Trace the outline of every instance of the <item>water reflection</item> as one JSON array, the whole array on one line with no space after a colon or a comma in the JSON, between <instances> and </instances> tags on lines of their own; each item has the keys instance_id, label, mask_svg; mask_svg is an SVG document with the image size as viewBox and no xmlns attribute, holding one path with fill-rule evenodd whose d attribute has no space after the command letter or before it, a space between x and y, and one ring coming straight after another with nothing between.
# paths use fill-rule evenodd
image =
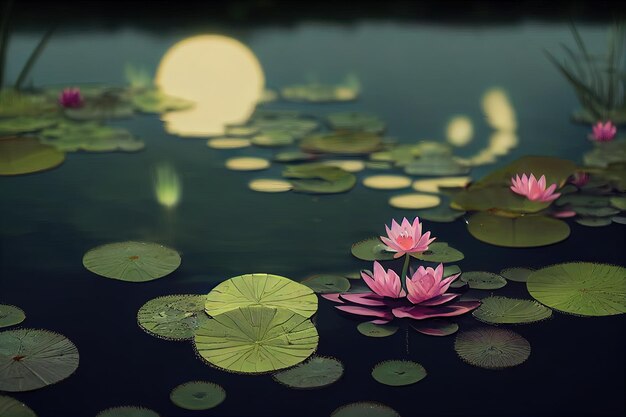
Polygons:
<instances>
[{"instance_id":1,"label":"water reflection","mask_svg":"<svg viewBox=\"0 0 626 417\"><path fill-rule=\"evenodd\" d=\"M226 125L243 123L249 118L263 94L264 84L264 76L262 68L256 57L250 49L234 39L219 35L201 35L188 38L172 46L163 57L159 65L156 76L156 84L167 94L196 102L195 107L189 110L169 113L163 116L167 132L183 136L197 137L223 135Z\"/></svg>"},{"instance_id":2,"label":"water reflection","mask_svg":"<svg viewBox=\"0 0 626 417\"><path fill-rule=\"evenodd\" d=\"M473 124L470 118L466 116L458 115L460 116L455 116L450 119L446 127L446 137L449 143L455 146L460 147L467 145L472 141L474 131Z\"/></svg>"},{"instance_id":3,"label":"water reflection","mask_svg":"<svg viewBox=\"0 0 626 417\"><path fill-rule=\"evenodd\" d=\"M182 183L174 167L166 163L156 166L154 173L154 189L156 198L159 204L169 209L174 208L179 203L182 196Z\"/></svg>"}]
</instances>

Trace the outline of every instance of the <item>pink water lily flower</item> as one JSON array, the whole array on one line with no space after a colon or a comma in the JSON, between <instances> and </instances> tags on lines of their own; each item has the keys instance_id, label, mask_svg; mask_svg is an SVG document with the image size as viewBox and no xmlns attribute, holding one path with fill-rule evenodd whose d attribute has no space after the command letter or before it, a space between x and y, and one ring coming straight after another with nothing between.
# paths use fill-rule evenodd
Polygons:
<instances>
[{"instance_id":1,"label":"pink water lily flower","mask_svg":"<svg viewBox=\"0 0 626 417\"><path fill-rule=\"evenodd\" d=\"M549 202L555 200L560 197L561 193L554 193L558 184L552 184L546 190L546 180L545 175L542 175L538 181L532 173L529 178L525 173L521 176L517 175L511 179L512 185L510 189L514 192L527 198L532 201L545 202Z\"/></svg>"},{"instance_id":2,"label":"pink water lily flower","mask_svg":"<svg viewBox=\"0 0 626 417\"><path fill-rule=\"evenodd\" d=\"M455 294L446 294L446 292L453 281L460 276L460 273L443 279L443 264L441 263L434 269L430 267L425 268L421 266L417 269L410 279L407 276L406 285L408 293L407 299L413 304L430 305L437 305L442 304L455 298Z\"/></svg>"},{"instance_id":3,"label":"pink water lily flower","mask_svg":"<svg viewBox=\"0 0 626 417\"><path fill-rule=\"evenodd\" d=\"M385 270L379 262L374 262L373 273L365 272L361 272L361 275L364 281L375 294L385 297L398 298L406 296L406 294L402 287L400 278L397 273L390 269L385 272Z\"/></svg>"},{"instance_id":4,"label":"pink water lily flower","mask_svg":"<svg viewBox=\"0 0 626 417\"><path fill-rule=\"evenodd\" d=\"M80 108L83 104L83 98L81 92L79 88L66 88L60 93L58 101L60 105L65 108Z\"/></svg>"},{"instance_id":5,"label":"pink water lily flower","mask_svg":"<svg viewBox=\"0 0 626 417\"><path fill-rule=\"evenodd\" d=\"M394 258L398 258L408 253L420 253L428 250L429 244L433 242L435 238L430 239L430 232L422 233L422 225L416 216L412 224L404 217L401 226L393 219L391 229L385 225L387 237L380 236L381 241L387 246L390 251L395 252Z\"/></svg>"},{"instance_id":6,"label":"pink water lily flower","mask_svg":"<svg viewBox=\"0 0 626 417\"><path fill-rule=\"evenodd\" d=\"M570 178L570 183L574 185L579 188L585 185L589 182L590 177L589 173L582 171L576 171Z\"/></svg>"},{"instance_id":7,"label":"pink water lily flower","mask_svg":"<svg viewBox=\"0 0 626 417\"><path fill-rule=\"evenodd\" d=\"M600 120L592 128L592 134L589 135L589 139L599 142L604 142L613 140L616 134L617 130L616 126L612 124L610 120L603 124Z\"/></svg>"}]
</instances>

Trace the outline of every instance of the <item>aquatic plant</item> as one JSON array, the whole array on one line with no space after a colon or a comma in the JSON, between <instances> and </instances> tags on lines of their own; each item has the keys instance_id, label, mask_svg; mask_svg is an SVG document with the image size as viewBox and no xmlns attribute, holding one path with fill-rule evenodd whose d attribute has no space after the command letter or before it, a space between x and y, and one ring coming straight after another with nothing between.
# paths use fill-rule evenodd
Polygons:
<instances>
[{"instance_id":1,"label":"aquatic plant","mask_svg":"<svg viewBox=\"0 0 626 417\"><path fill-rule=\"evenodd\" d=\"M590 176L589 173L582 171L576 171L571 177L569 182L579 188L587 184L589 181Z\"/></svg>"},{"instance_id":2,"label":"aquatic plant","mask_svg":"<svg viewBox=\"0 0 626 417\"><path fill-rule=\"evenodd\" d=\"M422 225L417 216L411 224L407 218L403 218L401 226L393 219L391 229L386 225L385 226L387 237L380 236L381 241L386 244L390 251L395 253L394 258L398 258L406 254L410 254L422 252L428 250L428 245L433 242L436 238L430 238L430 231L426 232L422 235Z\"/></svg>"},{"instance_id":3,"label":"aquatic plant","mask_svg":"<svg viewBox=\"0 0 626 417\"><path fill-rule=\"evenodd\" d=\"M525 173L520 179L519 175L511 179L512 186L509 188L514 192L527 198L532 201L549 202L557 199L562 194L553 192L556 190L557 184L553 184L546 188L546 178L543 174L538 181L532 173L529 178Z\"/></svg>"},{"instance_id":4,"label":"aquatic plant","mask_svg":"<svg viewBox=\"0 0 626 417\"><path fill-rule=\"evenodd\" d=\"M435 268L419 266L413 275L406 282L408 294L406 298L414 304L424 304L427 300L429 305L435 305L442 304L456 297L456 294L445 294L452 282L460 276L460 272L443 279L443 264L441 263Z\"/></svg>"},{"instance_id":5,"label":"aquatic plant","mask_svg":"<svg viewBox=\"0 0 626 417\"><path fill-rule=\"evenodd\" d=\"M370 274L369 271L363 271L361 275L364 281L373 292L380 296L392 298L400 298L406 296L406 292L403 290L400 278L392 269L388 269L386 272L379 262L374 262L373 274Z\"/></svg>"},{"instance_id":6,"label":"aquatic plant","mask_svg":"<svg viewBox=\"0 0 626 417\"><path fill-rule=\"evenodd\" d=\"M71 87L63 89L58 98L58 102L62 107L67 108L78 108L83 106L84 102L80 89L81 88L74 88Z\"/></svg>"},{"instance_id":7,"label":"aquatic plant","mask_svg":"<svg viewBox=\"0 0 626 417\"><path fill-rule=\"evenodd\" d=\"M609 120L604 123L602 121L598 121L592 128L592 134L589 135L589 139L598 142L605 142L613 140L617 132L616 126Z\"/></svg>"}]
</instances>

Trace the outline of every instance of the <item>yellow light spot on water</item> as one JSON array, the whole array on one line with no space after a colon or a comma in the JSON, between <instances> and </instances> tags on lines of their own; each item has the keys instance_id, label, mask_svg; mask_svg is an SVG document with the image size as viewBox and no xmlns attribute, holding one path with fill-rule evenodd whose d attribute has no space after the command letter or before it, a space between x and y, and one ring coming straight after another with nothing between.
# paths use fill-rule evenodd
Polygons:
<instances>
[{"instance_id":1,"label":"yellow light spot on water","mask_svg":"<svg viewBox=\"0 0 626 417\"><path fill-rule=\"evenodd\" d=\"M423 194L414 193L410 194L405 194L392 197L389 200L389 204L393 207L403 209L421 209L435 207L439 205L441 201L439 197L431 195Z\"/></svg>"},{"instance_id":2,"label":"yellow light spot on water","mask_svg":"<svg viewBox=\"0 0 626 417\"><path fill-rule=\"evenodd\" d=\"M240 171L248 171L261 170L269 168L270 164L268 160L263 158L249 157L236 157L226 160L226 166L228 169Z\"/></svg>"},{"instance_id":3,"label":"yellow light spot on water","mask_svg":"<svg viewBox=\"0 0 626 417\"><path fill-rule=\"evenodd\" d=\"M226 125L243 123L250 117L257 103L262 97L264 89L264 75L260 64L252 51L243 44L231 38L219 35L201 35L188 38L172 46L162 58L156 74L156 84L166 94L193 101L195 105L192 109L168 113L162 116L168 133L195 137L224 135Z\"/></svg>"},{"instance_id":4,"label":"yellow light spot on water","mask_svg":"<svg viewBox=\"0 0 626 417\"><path fill-rule=\"evenodd\" d=\"M249 139L241 138L214 138L207 141L207 146L214 149L236 149L243 148L251 146L251 143Z\"/></svg>"},{"instance_id":5,"label":"yellow light spot on water","mask_svg":"<svg viewBox=\"0 0 626 417\"><path fill-rule=\"evenodd\" d=\"M514 131L517 127L516 113L505 91L500 88L492 88L485 93L482 99L482 107L487 119L487 121L492 128L500 130Z\"/></svg>"},{"instance_id":6,"label":"yellow light spot on water","mask_svg":"<svg viewBox=\"0 0 626 417\"><path fill-rule=\"evenodd\" d=\"M154 186L155 195L159 204L169 209L174 207L179 203L182 196L182 184L178 175L174 168L168 164L161 164L155 168Z\"/></svg>"},{"instance_id":7,"label":"yellow light spot on water","mask_svg":"<svg viewBox=\"0 0 626 417\"><path fill-rule=\"evenodd\" d=\"M365 169L365 162L358 160L328 160L323 162L324 165L326 165L338 167L348 172L359 172Z\"/></svg>"},{"instance_id":8,"label":"yellow light spot on water","mask_svg":"<svg viewBox=\"0 0 626 417\"><path fill-rule=\"evenodd\" d=\"M411 178L405 176L395 175L373 175L375 176L370 176L363 179L363 185L369 188L376 189L381 189L385 190L398 189L409 187L411 184Z\"/></svg>"},{"instance_id":9,"label":"yellow light spot on water","mask_svg":"<svg viewBox=\"0 0 626 417\"><path fill-rule=\"evenodd\" d=\"M440 193L440 187L447 188L461 187L465 187L470 181L470 177L465 176L463 177L447 177L428 179L418 180L414 181L412 187L417 191L431 193Z\"/></svg>"},{"instance_id":10,"label":"yellow light spot on water","mask_svg":"<svg viewBox=\"0 0 626 417\"><path fill-rule=\"evenodd\" d=\"M293 188L290 182L284 180L274 179L257 179L249 182L249 189L260 192L273 193L284 192L289 191Z\"/></svg>"},{"instance_id":11,"label":"yellow light spot on water","mask_svg":"<svg viewBox=\"0 0 626 417\"><path fill-rule=\"evenodd\" d=\"M461 147L470 143L473 138L474 131L473 124L470 118L466 116L456 116L449 119L446 129L446 135L448 142L455 146Z\"/></svg>"}]
</instances>

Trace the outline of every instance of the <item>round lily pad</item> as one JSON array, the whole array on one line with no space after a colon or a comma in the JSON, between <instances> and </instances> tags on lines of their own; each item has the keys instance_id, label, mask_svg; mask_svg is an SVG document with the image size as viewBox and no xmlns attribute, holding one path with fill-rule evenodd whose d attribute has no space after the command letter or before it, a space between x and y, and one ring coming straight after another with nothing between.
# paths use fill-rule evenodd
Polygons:
<instances>
[{"instance_id":1,"label":"round lily pad","mask_svg":"<svg viewBox=\"0 0 626 417\"><path fill-rule=\"evenodd\" d=\"M339 159L337 160L325 160L323 163L324 165L337 167L347 172L356 173L354 172L359 172L365 169L365 163L360 160L343 160Z\"/></svg>"},{"instance_id":2,"label":"round lily pad","mask_svg":"<svg viewBox=\"0 0 626 417\"><path fill-rule=\"evenodd\" d=\"M0 416L5 417L37 417L36 413L31 409L27 406L19 401L11 397L0 395Z\"/></svg>"},{"instance_id":3,"label":"round lily pad","mask_svg":"<svg viewBox=\"0 0 626 417\"><path fill-rule=\"evenodd\" d=\"M626 211L626 197L622 196L615 196L610 198L610 204L614 207L620 209L618 210Z\"/></svg>"},{"instance_id":4,"label":"round lily pad","mask_svg":"<svg viewBox=\"0 0 626 417\"><path fill-rule=\"evenodd\" d=\"M409 194L405 194L394 196L389 199L389 204L393 207L401 209L412 209L410 210L419 209L430 208L439 205L441 201L440 197L426 194L411 193Z\"/></svg>"},{"instance_id":5,"label":"round lily pad","mask_svg":"<svg viewBox=\"0 0 626 417\"><path fill-rule=\"evenodd\" d=\"M297 151L285 151L277 153L274 157L274 161L283 163L298 162L311 161L317 157L313 154Z\"/></svg>"},{"instance_id":6,"label":"round lily pad","mask_svg":"<svg viewBox=\"0 0 626 417\"><path fill-rule=\"evenodd\" d=\"M481 241L498 246L511 247L535 247L553 244L566 239L570 233L570 228L565 221L543 216L524 216L515 218L503 217L483 212L479 212L472 215L468 221L468 230L472 236Z\"/></svg>"},{"instance_id":7,"label":"round lily pad","mask_svg":"<svg viewBox=\"0 0 626 417\"><path fill-rule=\"evenodd\" d=\"M593 207L577 206L573 206L571 209L581 216L586 217L609 217L617 214L621 211L619 209L612 207Z\"/></svg>"},{"instance_id":8,"label":"round lily pad","mask_svg":"<svg viewBox=\"0 0 626 417\"><path fill-rule=\"evenodd\" d=\"M479 329L462 332L456 338L454 347L458 355L466 362L472 365L489 369L498 369L511 367L519 365L527 360L531 352L531 348L529 342L518 334L510 330L491 328L481 328Z\"/></svg>"},{"instance_id":9,"label":"round lily pad","mask_svg":"<svg viewBox=\"0 0 626 417\"><path fill-rule=\"evenodd\" d=\"M533 300L515 299L504 297L491 296L482 299L480 307L472 312L473 316L481 321L492 324L513 324L532 323L550 318L553 311Z\"/></svg>"},{"instance_id":10,"label":"round lily pad","mask_svg":"<svg viewBox=\"0 0 626 417\"><path fill-rule=\"evenodd\" d=\"M607 196L584 194L579 192L575 193L565 194L555 201L556 206L562 206L568 204L579 207L598 208L603 207L607 207L610 203L610 198Z\"/></svg>"},{"instance_id":11,"label":"round lily pad","mask_svg":"<svg viewBox=\"0 0 626 417\"><path fill-rule=\"evenodd\" d=\"M526 282L530 274L534 271L533 269L518 267L514 267L510 268L507 268L500 271L500 275L505 278L509 281L522 282Z\"/></svg>"},{"instance_id":12,"label":"round lily pad","mask_svg":"<svg viewBox=\"0 0 626 417\"><path fill-rule=\"evenodd\" d=\"M575 219L576 223L577 223L583 226L592 227L602 227L609 226L612 222L612 217L582 217Z\"/></svg>"},{"instance_id":13,"label":"round lily pad","mask_svg":"<svg viewBox=\"0 0 626 417\"><path fill-rule=\"evenodd\" d=\"M288 310L305 317L311 317L317 310L318 300L313 290L306 286L281 276L261 273L247 274L231 278L219 284L206 296L205 305L206 312L212 317L241 307L262 306Z\"/></svg>"},{"instance_id":14,"label":"round lily pad","mask_svg":"<svg viewBox=\"0 0 626 417\"><path fill-rule=\"evenodd\" d=\"M83 106L78 108L66 108L64 111L65 116L70 119L80 121L113 119L128 118L132 116L134 112L134 108L132 104L124 100L117 94L113 92L106 92L101 95L87 100Z\"/></svg>"},{"instance_id":15,"label":"round lily pad","mask_svg":"<svg viewBox=\"0 0 626 417\"><path fill-rule=\"evenodd\" d=\"M159 414L152 410L143 407L131 406L122 406L118 407L115 407L104 410L97 414L96 417L159 417Z\"/></svg>"},{"instance_id":16,"label":"round lily pad","mask_svg":"<svg viewBox=\"0 0 626 417\"><path fill-rule=\"evenodd\" d=\"M461 281L468 283L469 287L473 289L490 290L495 290L504 287L507 283L506 279L499 275L494 273L483 271L471 271L469 272L463 272L460 278Z\"/></svg>"},{"instance_id":17,"label":"round lily pad","mask_svg":"<svg viewBox=\"0 0 626 417\"><path fill-rule=\"evenodd\" d=\"M336 275L323 274L321 275L315 275L307 278L300 282L310 288L317 293L342 293L348 291L350 288L350 283L348 279L342 276Z\"/></svg>"},{"instance_id":18,"label":"round lily pad","mask_svg":"<svg viewBox=\"0 0 626 417\"><path fill-rule=\"evenodd\" d=\"M273 375L273 379L278 382L291 388L302 389L312 389L325 387L331 385L341 378L345 369L339 360L333 358L318 356L314 356L305 362L291 369L279 372Z\"/></svg>"},{"instance_id":19,"label":"round lily pad","mask_svg":"<svg viewBox=\"0 0 626 417\"><path fill-rule=\"evenodd\" d=\"M277 193L290 191L293 187L290 182L284 180L276 179L257 179L249 182L248 186L251 190L260 192L271 193Z\"/></svg>"},{"instance_id":20,"label":"round lily pad","mask_svg":"<svg viewBox=\"0 0 626 417\"><path fill-rule=\"evenodd\" d=\"M57 124L59 120L38 117L20 116L22 117L6 118L0 118L0 135L7 135L19 133L35 132Z\"/></svg>"},{"instance_id":21,"label":"round lily pad","mask_svg":"<svg viewBox=\"0 0 626 417\"><path fill-rule=\"evenodd\" d=\"M47 170L55 167L61 164L65 159L65 154L52 146L42 144L34 138L26 137L5 137L0 139L0 175L16 175L27 174Z\"/></svg>"},{"instance_id":22,"label":"round lily pad","mask_svg":"<svg viewBox=\"0 0 626 417\"><path fill-rule=\"evenodd\" d=\"M357 326L357 330L362 334L369 337L387 337L392 335L396 333L399 327L394 325L377 324L370 322L362 322Z\"/></svg>"},{"instance_id":23,"label":"round lily pad","mask_svg":"<svg viewBox=\"0 0 626 417\"><path fill-rule=\"evenodd\" d=\"M0 304L0 328L12 326L20 323L24 321L26 317L24 311L17 307L10 305Z\"/></svg>"},{"instance_id":24,"label":"round lily pad","mask_svg":"<svg viewBox=\"0 0 626 417\"><path fill-rule=\"evenodd\" d=\"M457 332L459 328L458 324L444 319L439 319L430 319L422 321L414 321L411 323L411 327L418 332L426 335L433 336L446 336L451 335Z\"/></svg>"},{"instance_id":25,"label":"round lily pad","mask_svg":"<svg viewBox=\"0 0 626 417\"><path fill-rule=\"evenodd\" d=\"M412 182L411 178L405 176L391 175L373 175L375 176L370 176L363 179L363 185L368 188L386 190L392 190L406 188L410 186Z\"/></svg>"},{"instance_id":26,"label":"round lily pad","mask_svg":"<svg viewBox=\"0 0 626 417\"><path fill-rule=\"evenodd\" d=\"M381 403L366 401L368 402L357 402L344 405L335 410L331 415L331 417L400 417L400 414L391 408Z\"/></svg>"},{"instance_id":27,"label":"round lily pad","mask_svg":"<svg viewBox=\"0 0 626 417\"><path fill-rule=\"evenodd\" d=\"M27 329L19 329L0 332L0 391L17 392L35 390L58 382L67 378L77 369L79 362L79 354L77 348L70 340L59 334L45 330Z\"/></svg>"},{"instance_id":28,"label":"round lily pad","mask_svg":"<svg viewBox=\"0 0 626 417\"><path fill-rule=\"evenodd\" d=\"M180 385L173 389L170 395L171 401L176 405L181 408L189 410L206 410L216 407L224 401L226 397L226 392L221 386L211 382L201 381L192 381Z\"/></svg>"},{"instance_id":29,"label":"round lily pad","mask_svg":"<svg viewBox=\"0 0 626 417\"><path fill-rule=\"evenodd\" d=\"M249 139L241 138L213 138L208 140L207 146L214 149L237 149L249 147L251 145L251 141Z\"/></svg>"},{"instance_id":30,"label":"round lily pad","mask_svg":"<svg viewBox=\"0 0 626 417\"><path fill-rule=\"evenodd\" d=\"M139 111L145 113L154 113L158 114L173 111L177 111L189 109L193 107L194 103L190 101L168 95L157 89L152 88L148 89L144 89L138 93L132 95L131 100L132 105Z\"/></svg>"},{"instance_id":31,"label":"round lily pad","mask_svg":"<svg viewBox=\"0 0 626 417\"><path fill-rule=\"evenodd\" d=\"M530 275L527 282L527 287L531 296L541 303L558 311L583 316L607 316L626 313L626 268L618 266L604 264L583 262L574 262L554 265L537 270Z\"/></svg>"},{"instance_id":32,"label":"round lily pad","mask_svg":"<svg viewBox=\"0 0 626 417\"><path fill-rule=\"evenodd\" d=\"M143 149L145 146L144 142L136 138L126 129L107 126L92 122L88 123L64 121L57 126L46 129L41 132L41 143L53 146L61 151L70 152L82 151L91 152L110 152L114 151L135 152Z\"/></svg>"},{"instance_id":33,"label":"round lily pad","mask_svg":"<svg viewBox=\"0 0 626 417\"><path fill-rule=\"evenodd\" d=\"M239 171L250 171L263 170L269 168L270 164L268 160L262 158L252 157L237 157L226 160L225 164L227 168L232 170Z\"/></svg>"},{"instance_id":34,"label":"round lily pad","mask_svg":"<svg viewBox=\"0 0 626 417\"><path fill-rule=\"evenodd\" d=\"M264 147L281 147L288 146L293 144L295 140L293 136L289 133L284 131L266 131L252 137L251 142L254 145Z\"/></svg>"},{"instance_id":35,"label":"round lily pad","mask_svg":"<svg viewBox=\"0 0 626 417\"><path fill-rule=\"evenodd\" d=\"M626 217L622 216L615 216L611 218L612 222L619 224L626 224Z\"/></svg>"},{"instance_id":36,"label":"round lily pad","mask_svg":"<svg viewBox=\"0 0 626 417\"><path fill-rule=\"evenodd\" d=\"M356 258L367 261L384 260L388 260L393 259L395 252L389 252L387 248L378 237L374 237L358 242L352 245L351 252Z\"/></svg>"},{"instance_id":37,"label":"round lily pad","mask_svg":"<svg viewBox=\"0 0 626 417\"><path fill-rule=\"evenodd\" d=\"M204 296L200 295L170 295L153 299L144 304L138 312L137 317L138 324L143 330L152 335L167 340L187 340L193 338L194 332L204 321L210 320L204 309Z\"/></svg>"},{"instance_id":38,"label":"round lily pad","mask_svg":"<svg viewBox=\"0 0 626 417\"><path fill-rule=\"evenodd\" d=\"M357 132L341 131L336 132L312 135L306 137L301 141L300 146L302 150L308 152L353 155L366 154L376 151L381 147L382 143L380 136L371 133L363 132Z\"/></svg>"},{"instance_id":39,"label":"round lily pad","mask_svg":"<svg viewBox=\"0 0 626 417\"><path fill-rule=\"evenodd\" d=\"M459 162L453 157L449 155L430 155L421 157L410 162L404 166L404 172L409 175L440 176L451 176L464 175L469 173L470 169L469 167Z\"/></svg>"},{"instance_id":40,"label":"round lily pad","mask_svg":"<svg viewBox=\"0 0 626 417\"><path fill-rule=\"evenodd\" d=\"M180 255L174 250L156 243L128 241L103 245L90 250L83 256L83 266L95 274L105 277L130 282L140 282L151 281L166 276L177 269L181 263Z\"/></svg>"},{"instance_id":41,"label":"round lily pad","mask_svg":"<svg viewBox=\"0 0 626 417\"><path fill-rule=\"evenodd\" d=\"M452 248L446 242L434 242L429 245L427 250L421 253L411 254L418 259L429 262L443 263L456 262L464 259L464 254L456 249Z\"/></svg>"},{"instance_id":42,"label":"round lily pad","mask_svg":"<svg viewBox=\"0 0 626 417\"><path fill-rule=\"evenodd\" d=\"M288 166L282 173L284 177L289 178L294 190L293 191L312 194L326 194L347 192L353 188L356 183L356 179L355 175L340 168L316 163L311 164L293 165Z\"/></svg>"},{"instance_id":43,"label":"round lily pad","mask_svg":"<svg viewBox=\"0 0 626 417\"><path fill-rule=\"evenodd\" d=\"M210 364L218 368L235 373L258 374L288 368L304 361L315 352L319 338L317 331L310 320L289 310L263 307L244 307L225 312L204 323L197 329L194 341L198 354Z\"/></svg>"},{"instance_id":44,"label":"round lily pad","mask_svg":"<svg viewBox=\"0 0 626 417\"><path fill-rule=\"evenodd\" d=\"M415 362L403 360L391 360L382 362L376 365L372 372L372 377L381 384L392 386L403 386L413 384L425 378L427 373L423 366Z\"/></svg>"},{"instance_id":45,"label":"round lily pad","mask_svg":"<svg viewBox=\"0 0 626 417\"><path fill-rule=\"evenodd\" d=\"M416 213L421 219L429 221L446 223L453 222L467 213L464 211L456 210L444 204L429 209L425 209L419 210Z\"/></svg>"}]
</instances>

